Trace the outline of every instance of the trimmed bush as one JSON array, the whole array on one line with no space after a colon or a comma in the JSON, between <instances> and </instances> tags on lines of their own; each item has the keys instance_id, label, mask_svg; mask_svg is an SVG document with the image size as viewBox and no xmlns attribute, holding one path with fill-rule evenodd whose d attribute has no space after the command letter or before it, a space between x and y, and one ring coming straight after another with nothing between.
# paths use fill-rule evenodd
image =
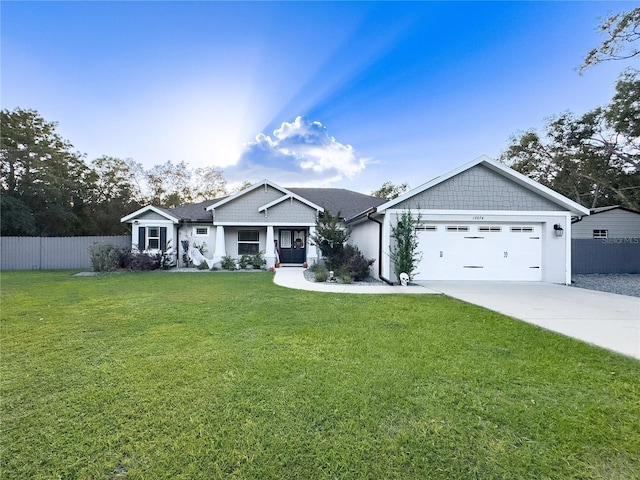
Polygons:
<instances>
[{"instance_id":1,"label":"trimmed bush","mask_svg":"<svg viewBox=\"0 0 640 480\"><path fill-rule=\"evenodd\" d=\"M99 244L95 243L89 247L90 258L93 270L97 272L108 272L113 271L120 267L123 261L123 253L122 249L112 244Z\"/></svg>"}]
</instances>

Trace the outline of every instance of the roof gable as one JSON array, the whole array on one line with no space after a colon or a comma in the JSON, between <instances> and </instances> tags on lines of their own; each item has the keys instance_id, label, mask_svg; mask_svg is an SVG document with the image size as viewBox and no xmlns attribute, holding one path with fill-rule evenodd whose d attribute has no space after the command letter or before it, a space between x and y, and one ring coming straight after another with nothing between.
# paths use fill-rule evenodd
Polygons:
<instances>
[{"instance_id":1,"label":"roof gable","mask_svg":"<svg viewBox=\"0 0 640 480\"><path fill-rule=\"evenodd\" d=\"M321 211L323 210L323 208L283 187L280 186L266 179L253 185L219 201L207 207L206 210L210 211L220 207L241 197L248 194L261 187L270 187L281 192L285 198L275 200L283 200L287 198L293 198L303 203L316 210Z\"/></svg>"},{"instance_id":2,"label":"roof gable","mask_svg":"<svg viewBox=\"0 0 640 480\"><path fill-rule=\"evenodd\" d=\"M143 215L147 213L152 212L157 214L175 223L179 223L180 219L173 214L168 210L162 208L149 205L138 210L126 216L121 218L121 223L128 223L132 222Z\"/></svg>"},{"instance_id":3,"label":"roof gable","mask_svg":"<svg viewBox=\"0 0 640 480\"><path fill-rule=\"evenodd\" d=\"M380 212L395 207L399 207L400 204L422 193L435 188L451 179L480 165L523 188L535 194L545 200L559 207L563 210L568 210L576 214L589 215L589 210L558 193L540 184L512 169L493 160L486 156L482 156L474 160L428 182L402 195L379 206L376 211Z\"/></svg>"}]
</instances>

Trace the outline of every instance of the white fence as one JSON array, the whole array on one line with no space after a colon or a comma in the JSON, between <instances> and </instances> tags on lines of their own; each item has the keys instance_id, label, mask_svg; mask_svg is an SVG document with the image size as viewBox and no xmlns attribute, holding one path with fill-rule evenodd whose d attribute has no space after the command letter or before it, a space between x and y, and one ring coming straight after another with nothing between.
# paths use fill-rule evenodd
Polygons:
<instances>
[{"instance_id":1,"label":"white fence","mask_svg":"<svg viewBox=\"0 0 640 480\"><path fill-rule=\"evenodd\" d=\"M120 236L95 236L73 237L0 237L0 270L46 270L69 269L91 269L89 247L94 244L110 244L120 247L131 248L131 235L122 235Z\"/></svg>"}]
</instances>

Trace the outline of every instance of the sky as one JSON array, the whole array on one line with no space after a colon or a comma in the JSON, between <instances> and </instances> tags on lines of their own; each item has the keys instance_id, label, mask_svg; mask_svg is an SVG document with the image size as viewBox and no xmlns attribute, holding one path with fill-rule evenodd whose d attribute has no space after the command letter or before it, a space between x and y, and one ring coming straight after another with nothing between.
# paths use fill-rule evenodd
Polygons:
<instances>
[{"instance_id":1,"label":"sky","mask_svg":"<svg viewBox=\"0 0 640 480\"><path fill-rule=\"evenodd\" d=\"M4 1L0 4L0 104L3 109L35 109L45 120L57 122L57 132L87 158L87 162L104 155L135 160L147 168L170 161L187 163L192 168L216 166L230 183L256 182L266 178L282 186L337 187L369 193L388 181L416 187L484 154L496 159L508 146L511 136L532 128L542 132L547 118L569 111L579 114L611 101L617 76L628 64L614 61L588 69L582 76L576 71L585 55L604 39L597 27L605 16L634 8L638 2L302 2Z\"/></svg>"}]
</instances>

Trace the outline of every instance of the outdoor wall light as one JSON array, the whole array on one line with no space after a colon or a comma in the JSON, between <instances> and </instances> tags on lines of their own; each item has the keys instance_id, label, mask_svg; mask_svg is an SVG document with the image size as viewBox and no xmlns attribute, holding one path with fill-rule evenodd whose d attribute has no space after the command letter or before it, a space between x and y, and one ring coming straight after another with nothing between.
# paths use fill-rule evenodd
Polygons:
<instances>
[{"instance_id":1,"label":"outdoor wall light","mask_svg":"<svg viewBox=\"0 0 640 480\"><path fill-rule=\"evenodd\" d=\"M562 237L564 232L564 230L560 224L555 224L554 227L554 229L556 237Z\"/></svg>"}]
</instances>

